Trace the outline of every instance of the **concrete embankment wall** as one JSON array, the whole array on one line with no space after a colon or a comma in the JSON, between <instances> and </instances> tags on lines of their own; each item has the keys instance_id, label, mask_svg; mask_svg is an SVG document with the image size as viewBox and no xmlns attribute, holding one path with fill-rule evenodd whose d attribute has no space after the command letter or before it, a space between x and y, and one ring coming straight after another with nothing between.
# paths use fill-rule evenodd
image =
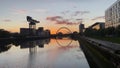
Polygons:
<instances>
[{"instance_id":1,"label":"concrete embankment wall","mask_svg":"<svg viewBox=\"0 0 120 68\"><path fill-rule=\"evenodd\" d=\"M114 64L106 57L106 55L109 56L109 53L108 55L106 51L105 54L102 50L95 46L89 43L85 40L83 39L79 39L80 46L82 49L87 59L90 66L90 68L116 68ZM103 53L104 53L104 54L103 55Z\"/></svg>"},{"instance_id":2,"label":"concrete embankment wall","mask_svg":"<svg viewBox=\"0 0 120 68\"><path fill-rule=\"evenodd\" d=\"M91 44L91 46L95 48L104 56L109 60L118 68L120 68L120 44L110 42L106 41L99 40L90 38L88 38L80 37L83 39L90 44Z\"/></svg>"}]
</instances>

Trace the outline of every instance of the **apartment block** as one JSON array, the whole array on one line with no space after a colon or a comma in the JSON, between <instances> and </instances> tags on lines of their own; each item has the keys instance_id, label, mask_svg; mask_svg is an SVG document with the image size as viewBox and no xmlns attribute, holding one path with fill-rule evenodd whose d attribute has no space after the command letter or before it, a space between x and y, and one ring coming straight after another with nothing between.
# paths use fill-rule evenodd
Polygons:
<instances>
[{"instance_id":1,"label":"apartment block","mask_svg":"<svg viewBox=\"0 0 120 68\"><path fill-rule=\"evenodd\" d=\"M112 27L118 27L116 26L120 25L120 0L118 0L110 6L105 12L105 28Z\"/></svg>"}]
</instances>

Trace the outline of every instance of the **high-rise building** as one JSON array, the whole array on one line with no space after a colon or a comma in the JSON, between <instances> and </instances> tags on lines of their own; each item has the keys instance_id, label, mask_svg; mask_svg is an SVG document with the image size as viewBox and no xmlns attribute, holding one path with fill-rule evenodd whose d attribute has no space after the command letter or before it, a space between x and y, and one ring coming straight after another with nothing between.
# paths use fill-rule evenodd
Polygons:
<instances>
[{"instance_id":1,"label":"high-rise building","mask_svg":"<svg viewBox=\"0 0 120 68\"><path fill-rule=\"evenodd\" d=\"M116 26L120 25L120 0L117 0L114 4L109 7L105 12L105 28L112 27L118 27Z\"/></svg>"},{"instance_id":2,"label":"high-rise building","mask_svg":"<svg viewBox=\"0 0 120 68\"><path fill-rule=\"evenodd\" d=\"M84 24L81 23L79 26L79 33L81 33L81 35L84 31Z\"/></svg>"}]
</instances>

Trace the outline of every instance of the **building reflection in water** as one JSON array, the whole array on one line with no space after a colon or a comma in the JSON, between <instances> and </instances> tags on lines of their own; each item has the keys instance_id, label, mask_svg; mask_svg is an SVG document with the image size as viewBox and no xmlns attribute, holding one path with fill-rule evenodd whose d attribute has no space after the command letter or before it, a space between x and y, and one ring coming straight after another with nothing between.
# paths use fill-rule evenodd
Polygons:
<instances>
[{"instance_id":1,"label":"building reflection in water","mask_svg":"<svg viewBox=\"0 0 120 68\"><path fill-rule=\"evenodd\" d=\"M29 52L32 53L33 51L33 53L38 50L36 49L38 45L39 48L44 48L44 44L48 44L50 41L50 39L43 39L45 40L41 40L29 41L25 42L20 44L20 48L22 49L27 48L29 48Z\"/></svg>"},{"instance_id":2,"label":"building reflection in water","mask_svg":"<svg viewBox=\"0 0 120 68\"><path fill-rule=\"evenodd\" d=\"M27 46L29 46L29 52L28 61L27 68L33 68L35 64L36 58L36 54L37 50L36 43L35 41L31 41L27 43Z\"/></svg>"},{"instance_id":3,"label":"building reflection in water","mask_svg":"<svg viewBox=\"0 0 120 68\"><path fill-rule=\"evenodd\" d=\"M12 44L11 46L10 42L4 42L6 43L0 42L0 53L7 51L11 48Z\"/></svg>"},{"instance_id":4,"label":"building reflection in water","mask_svg":"<svg viewBox=\"0 0 120 68\"><path fill-rule=\"evenodd\" d=\"M27 68L39 68L35 66L37 66L37 61L36 63L37 59L36 56L37 58L37 46L40 48L44 48L45 43L46 44L49 44L50 40L51 39L46 39L42 40L38 40L25 42L20 44L20 48L22 49L29 48L29 53L28 57Z\"/></svg>"},{"instance_id":5,"label":"building reflection in water","mask_svg":"<svg viewBox=\"0 0 120 68\"><path fill-rule=\"evenodd\" d=\"M68 39L66 40L67 39L62 40L58 39L60 40L56 40L62 45L64 46L60 46L57 44L55 39L52 39L50 44L49 45L49 46L44 45L47 44L50 42L50 39L46 39L44 40L40 40L30 41L26 41L17 43L13 43L18 45L17 46L19 47L16 47L21 49L19 50L15 50L19 52L16 52L17 54L24 53L20 58L21 59L16 60L16 59L11 60L11 61L15 60L13 61L18 61L18 63L14 62L16 63L12 66L16 65L14 66L18 65L18 68L79 68L81 66L86 66L82 68L87 68L89 67L85 65L87 64L83 65L85 62L86 64L86 61L82 52L79 48L78 42L76 41L72 41L72 42L73 43L68 45L69 42L71 42L71 39L69 41ZM82 65L79 64L80 62L83 63ZM13 68L17 68L15 67L10 67ZM13 46L15 45L11 45ZM78 51L79 49L79 53ZM15 53L14 51L13 53ZM69 46L66 46L67 45ZM79 63L76 63L77 62Z\"/></svg>"},{"instance_id":6,"label":"building reflection in water","mask_svg":"<svg viewBox=\"0 0 120 68\"><path fill-rule=\"evenodd\" d=\"M29 51L31 54L36 52L37 50L37 45L39 48L43 48L44 46L44 44L48 44L50 41L50 39L45 39L41 40L29 41L13 41L12 42L10 41L5 42L7 41L4 42L0 42L0 53L7 51L13 46L20 46L21 49L29 48Z\"/></svg>"}]
</instances>

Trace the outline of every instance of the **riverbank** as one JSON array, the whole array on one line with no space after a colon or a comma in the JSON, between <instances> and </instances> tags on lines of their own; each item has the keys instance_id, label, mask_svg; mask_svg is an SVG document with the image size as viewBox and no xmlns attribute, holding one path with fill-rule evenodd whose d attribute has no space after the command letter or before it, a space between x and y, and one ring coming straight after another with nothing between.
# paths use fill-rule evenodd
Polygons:
<instances>
[{"instance_id":1,"label":"riverbank","mask_svg":"<svg viewBox=\"0 0 120 68\"><path fill-rule=\"evenodd\" d=\"M119 43L120 45L120 37L105 37L95 36L90 37L93 38L101 40L107 41L115 43Z\"/></svg>"},{"instance_id":2,"label":"riverbank","mask_svg":"<svg viewBox=\"0 0 120 68\"><path fill-rule=\"evenodd\" d=\"M88 46L92 48L96 49L96 51L100 52L102 56L106 57L109 61L110 59L110 63L111 62L118 68L120 67L120 60L119 62L120 58L120 51L119 53L120 49L119 51L120 47L120 44L110 42L96 39L91 38L87 37L81 37L78 39L83 41L80 43L88 44L86 43L90 44Z\"/></svg>"},{"instance_id":3,"label":"riverbank","mask_svg":"<svg viewBox=\"0 0 120 68\"><path fill-rule=\"evenodd\" d=\"M32 36L28 37L18 37L6 38L0 38L0 42L7 42L20 41L26 41L35 40L42 39L51 38L49 37L43 37L35 36Z\"/></svg>"},{"instance_id":4,"label":"riverbank","mask_svg":"<svg viewBox=\"0 0 120 68\"><path fill-rule=\"evenodd\" d=\"M87 41L83 39L80 39L78 40L80 44L80 48L82 48L82 50L83 50L88 62L89 62L89 64L90 68L115 68L115 67L111 61L107 58L106 57L104 54L105 54L107 53L102 54L104 53L101 53L101 50L97 48L91 44L87 42Z\"/></svg>"}]
</instances>

